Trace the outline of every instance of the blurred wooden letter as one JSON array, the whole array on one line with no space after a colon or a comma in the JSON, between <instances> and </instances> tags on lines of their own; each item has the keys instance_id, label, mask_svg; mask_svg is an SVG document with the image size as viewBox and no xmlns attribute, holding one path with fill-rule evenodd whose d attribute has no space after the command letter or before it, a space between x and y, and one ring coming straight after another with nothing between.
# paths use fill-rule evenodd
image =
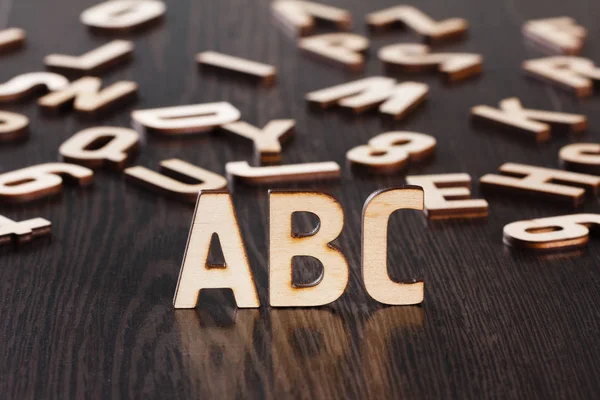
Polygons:
<instances>
[{"instance_id":1,"label":"blurred wooden letter","mask_svg":"<svg viewBox=\"0 0 600 400\"><path fill-rule=\"evenodd\" d=\"M471 182L471 178L468 174L460 173L455 174L444 174L413 176L407 176L406 180L408 184L422 187L425 194L425 212L429 219L451 219L480 218L488 216L488 202L482 199L471 199L471 194L470 190Z\"/></svg>"},{"instance_id":2,"label":"blurred wooden letter","mask_svg":"<svg viewBox=\"0 0 600 400\"><path fill-rule=\"evenodd\" d=\"M430 46L419 44L408 44L402 43L400 44L389 45L380 49L378 53L379 58L387 67L400 67L406 71L418 71L437 70L442 73L446 80L451 81L458 81L479 73L482 71L483 58L479 54L469 53L430 53Z\"/></svg>"},{"instance_id":3,"label":"blurred wooden letter","mask_svg":"<svg viewBox=\"0 0 600 400\"><path fill-rule=\"evenodd\" d=\"M424 160L433 154L437 141L431 136L421 133L398 131L393 131L380 134L369 140L368 144L355 147L347 152L346 156L348 161L355 166L363 168L370 172L388 174L396 173L405 168L410 160L415 161Z\"/></svg>"},{"instance_id":4,"label":"blurred wooden letter","mask_svg":"<svg viewBox=\"0 0 600 400\"><path fill-rule=\"evenodd\" d=\"M57 110L64 106L68 106L72 102L75 110L81 113L90 114L101 112L117 104L122 104L135 98L137 92L138 86L135 82L129 81L119 81L101 90L102 82L101 78L91 77L83 77L64 88L48 94L38 100L39 107L49 110Z\"/></svg>"},{"instance_id":5,"label":"blurred wooden letter","mask_svg":"<svg viewBox=\"0 0 600 400\"><path fill-rule=\"evenodd\" d=\"M592 61L585 58L570 56L556 56L525 61L522 65L523 70L529 75L535 78L555 84L574 93L579 97L590 96L593 92L594 82L600 81L600 68L596 67Z\"/></svg>"},{"instance_id":6,"label":"blurred wooden letter","mask_svg":"<svg viewBox=\"0 0 600 400\"><path fill-rule=\"evenodd\" d=\"M47 72L33 72L19 75L0 85L0 102L8 102L17 101L36 91L42 90L49 91L54 91L63 89L69 86L69 81L63 76L55 73Z\"/></svg>"},{"instance_id":7,"label":"blurred wooden letter","mask_svg":"<svg viewBox=\"0 0 600 400\"><path fill-rule=\"evenodd\" d=\"M527 21L523 27L523 33L526 38L532 42L554 53L569 55L576 55L580 53L587 35L586 29L576 23L575 19L568 17L559 17L555 18L541 19Z\"/></svg>"},{"instance_id":8,"label":"blurred wooden letter","mask_svg":"<svg viewBox=\"0 0 600 400\"><path fill-rule=\"evenodd\" d=\"M264 84L269 84L274 82L276 75L276 69L271 65L261 63L238 57L212 51L200 52L196 57L196 61L200 64L225 69L261 79Z\"/></svg>"},{"instance_id":9,"label":"blurred wooden letter","mask_svg":"<svg viewBox=\"0 0 600 400\"><path fill-rule=\"evenodd\" d=\"M18 48L24 44L26 39L26 35L25 31L19 28L8 28L6 29L0 30L0 53Z\"/></svg>"},{"instance_id":10,"label":"blurred wooden letter","mask_svg":"<svg viewBox=\"0 0 600 400\"><path fill-rule=\"evenodd\" d=\"M575 143L564 146L559 153L559 159L565 169L597 175L600 175L600 144L594 143Z\"/></svg>"},{"instance_id":11,"label":"blurred wooden letter","mask_svg":"<svg viewBox=\"0 0 600 400\"><path fill-rule=\"evenodd\" d=\"M566 249L580 247L584 246L588 243L590 228L597 228L600 224L600 214L574 214L531 220L514 222L505 226L503 232L505 244L518 248L522 248L541 251L545 250Z\"/></svg>"},{"instance_id":12,"label":"blurred wooden letter","mask_svg":"<svg viewBox=\"0 0 600 400\"><path fill-rule=\"evenodd\" d=\"M505 99L500 102L500 109L498 109L484 105L480 105L476 106L471 109L471 114L473 118L490 122L509 127L518 131L533 135L539 143L548 140L550 136L551 125L566 127L575 132L580 132L586 129L587 125L587 117L583 115L530 109L523 108L518 98L513 97Z\"/></svg>"},{"instance_id":13,"label":"blurred wooden letter","mask_svg":"<svg viewBox=\"0 0 600 400\"><path fill-rule=\"evenodd\" d=\"M71 56L60 54L50 54L44 58L44 62L49 69L64 70L69 72L86 73L98 72L125 60L129 59L133 51L134 46L132 42L123 40L114 40L80 56Z\"/></svg>"},{"instance_id":14,"label":"blurred wooden letter","mask_svg":"<svg viewBox=\"0 0 600 400\"><path fill-rule=\"evenodd\" d=\"M240 118L240 112L229 103L224 102L191 105L141 110L133 111L131 115L134 126L138 128L142 127L166 134L173 135L180 135L207 132L219 126L236 121Z\"/></svg>"},{"instance_id":15,"label":"blurred wooden letter","mask_svg":"<svg viewBox=\"0 0 600 400\"><path fill-rule=\"evenodd\" d=\"M62 144L58 150L64 161L75 163L91 168L99 168L106 164L110 167L116 169L122 169L125 165L130 154L136 149L139 139L139 135L135 130L118 127L92 127L78 132ZM110 139L99 148L87 149L93 144L106 139Z\"/></svg>"},{"instance_id":16,"label":"blurred wooden letter","mask_svg":"<svg viewBox=\"0 0 600 400\"><path fill-rule=\"evenodd\" d=\"M600 185L600 177L559 170L512 163L507 163L500 166L499 171L509 175L504 175L488 174L480 178L480 182L484 188L517 193L535 195L550 199L559 200L564 200L572 202L573 206L578 206L583 202L585 192L584 188L572 186L585 186L596 194ZM568 182L574 184L571 186L552 182ZM513 177L516 175L522 177Z\"/></svg>"},{"instance_id":17,"label":"blurred wooden letter","mask_svg":"<svg viewBox=\"0 0 600 400\"><path fill-rule=\"evenodd\" d=\"M12 220L3 216L0 216L0 245L8 244L12 242L19 244L25 243L36 237L51 234L51 222L43 218L36 218L18 222Z\"/></svg>"},{"instance_id":18,"label":"blurred wooden letter","mask_svg":"<svg viewBox=\"0 0 600 400\"><path fill-rule=\"evenodd\" d=\"M416 8L411 6L402 6L396 6L368 14L366 17L367 24L372 28L384 28L396 23L401 23L422 36L429 41L436 41L461 36L468 30L468 24L466 20L461 18L452 18L437 22Z\"/></svg>"},{"instance_id":19,"label":"blurred wooden letter","mask_svg":"<svg viewBox=\"0 0 600 400\"><path fill-rule=\"evenodd\" d=\"M4 111L0 111L0 142L10 141L22 138L27 135L27 132L29 124L29 119L25 116L20 114Z\"/></svg>"},{"instance_id":20,"label":"blurred wooden letter","mask_svg":"<svg viewBox=\"0 0 600 400\"><path fill-rule=\"evenodd\" d=\"M309 34L313 31L315 23L315 18L332 22L341 30L347 30L351 27L352 21L351 14L346 10L318 3L300 0L276 0L272 5L272 10L275 16L289 31L298 36L304 36Z\"/></svg>"},{"instance_id":21,"label":"blurred wooden letter","mask_svg":"<svg viewBox=\"0 0 600 400\"><path fill-rule=\"evenodd\" d=\"M282 152L281 143L289 138L293 133L295 124L295 120L272 120L262 130L245 122L241 121L230 123L222 126L223 129L234 134L244 137L253 141L256 159L261 163L275 163L280 161Z\"/></svg>"},{"instance_id":22,"label":"blurred wooden letter","mask_svg":"<svg viewBox=\"0 0 600 400\"><path fill-rule=\"evenodd\" d=\"M142 1L136 0L113 0L95 5L87 9L81 14L80 19L82 23L92 28L115 31L132 29L144 24L160 18L166 11L166 6L162 1L152 0L146 0Z\"/></svg>"},{"instance_id":23,"label":"blurred wooden letter","mask_svg":"<svg viewBox=\"0 0 600 400\"><path fill-rule=\"evenodd\" d=\"M22 203L61 193L63 178L69 178L80 186L86 186L91 184L93 180L93 171L87 168L78 165L63 163L45 163L5 173L0 175L0 201L14 203Z\"/></svg>"},{"instance_id":24,"label":"blurred wooden letter","mask_svg":"<svg viewBox=\"0 0 600 400\"><path fill-rule=\"evenodd\" d=\"M298 45L300 49L310 55L314 55L323 59L342 66L354 71L362 71L364 68L364 56L362 53L368 49L369 45L369 40L365 37L357 34L349 33L331 33L308 37L300 40Z\"/></svg>"},{"instance_id":25,"label":"blurred wooden letter","mask_svg":"<svg viewBox=\"0 0 600 400\"><path fill-rule=\"evenodd\" d=\"M155 172L143 166L136 166L125 169L124 173L127 179L140 185L192 203L196 203L199 191L215 190L227 187L227 181L223 176L178 159L169 159L160 162L160 164L163 174ZM198 183L183 183L180 178L187 180L191 178L198 181Z\"/></svg>"},{"instance_id":26,"label":"blurred wooden letter","mask_svg":"<svg viewBox=\"0 0 600 400\"><path fill-rule=\"evenodd\" d=\"M226 164L226 169L227 175L230 181L239 181L251 185L283 183L302 182L332 179L339 179L341 174L340 166L334 161L270 166L254 167L250 166L245 160L240 162L230 162Z\"/></svg>"},{"instance_id":27,"label":"blurred wooden letter","mask_svg":"<svg viewBox=\"0 0 600 400\"><path fill-rule=\"evenodd\" d=\"M384 77L371 77L343 84L308 93L305 97L309 103L316 104L325 109L337 104L342 107L350 109L357 113L363 112L379 105L379 112L392 116L396 119L401 119L425 100L429 90L429 86L423 83L413 82L406 82L396 85L395 79Z\"/></svg>"}]
</instances>

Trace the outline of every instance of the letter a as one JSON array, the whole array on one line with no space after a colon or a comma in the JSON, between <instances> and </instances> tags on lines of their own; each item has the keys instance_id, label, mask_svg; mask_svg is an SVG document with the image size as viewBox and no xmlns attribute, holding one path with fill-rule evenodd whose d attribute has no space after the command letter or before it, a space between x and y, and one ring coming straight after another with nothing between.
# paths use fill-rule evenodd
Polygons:
<instances>
[{"instance_id":1,"label":"letter a","mask_svg":"<svg viewBox=\"0 0 600 400\"><path fill-rule=\"evenodd\" d=\"M202 191L199 195L177 286L174 299L174 308L192 308L196 307L199 291L206 288L230 288L233 292L238 308L256 308L260 305L252 274L230 194L223 191ZM213 234L218 235L225 260L225 266L210 266L207 262L210 245Z\"/></svg>"}]
</instances>

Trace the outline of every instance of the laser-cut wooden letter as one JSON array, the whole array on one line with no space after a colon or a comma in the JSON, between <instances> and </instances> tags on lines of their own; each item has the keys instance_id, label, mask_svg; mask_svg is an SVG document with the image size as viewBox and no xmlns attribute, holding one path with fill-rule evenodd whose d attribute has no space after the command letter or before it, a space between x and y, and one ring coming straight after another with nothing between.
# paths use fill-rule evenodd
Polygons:
<instances>
[{"instance_id":1,"label":"laser-cut wooden letter","mask_svg":"<svg viewBox=\"0 0 600 400\"><path fill-rule=\"evenodd\" d=\"M0 245L8 244L12 242L18 244L22 244L28 242L37 237L51 234L51 222L42 218L36 218L18 222L12 220L4 216L0 216Z\"/></svg>"},{"instance_id":2,"label":"laser-cut wooden letter","mask_svg":"<svg viewBox=\"0 0 600 400\"><path fill-rule=\"evenodd\" d=\"M240 118L240 112L229 103L224 102L191 105L141 110L133 111L131 115L133 124L137 129L142 127L166 134L175 135L190 134L207 132L219 126L236 121Z\"/></svg>"},{"instance_id":3,"label":"laser-cut wooden letter","mask_svg":"<svg viewBox=\"0 0 600 400\"><path fill-rule=\"evenodd\" d=\"M6 29L0 30L0 53L11 50L16 49L20 47L24 44L26 39L26 35L25 31L19 28L8 28Z\"/></svg>"},{"instance_id":4,"label":"laser-cut wooden letter","mask_svg":"<svg viewBox=\"0 0 600 400\"><path fill-rule=\"evenodd\" d=\"M352 33L330 33L328 34L317 35L301 39L298 44L299 48L309 54L314 55L323 59L342 66L354 71L362 71L364 68L364 56L362 53L368 49L369 45L369 41L366 37Z\"/></svg>"},{"instance_id":5,"label":"laser-cut wooden letter","mask_svg":"<svg viewBox=\"0 0 600 400\"><path fill-rule=\"evenodd\" d=\"M429 86L423 83L411 82L406 82L396 85L395 79L384 77L371 77L331 87L308 93L305 97L309 103L317 104L325 109L337 104L342 107L351 109L357 114L379 105L379 112L392 116L396 119L401 119L425 100L429 90Z\"/></svg>"},{"instance_id":6,"label":"laser-cut wooden letter","mask_svg":"<svg viewBox=\"0 0 600 400\"><path fill-rule=\"evenodd\" d=\"M225 130L253 141L256 158L260 163L276 163L280 161L282 152L281 143L289 138L293 133L295 124L295 120L272 120L261 130L245 122L241 121L231 123L221 126Z\"/></svg>"},{"instance_id":7,"label":"laser-cut wooden letter","mask_svg":"<svg viewBox=\"0 0 600 400\"><path fill-rule=\"evenodd\" d=\"M231 197L228 192L204 191L199 196L191 226L190 232L174 298L174 308L196 308L199 290L209 288L228 288L232 289L238 308L255 308L260 306L259 300L255 286L252 273ZM225 266L212 266L208 264L208 258L210 245L213 234L218 235L225 260Z\"/></svg>"},{"instance_id":8,"label":"laser-cut wooden letter","mask_svg":"<svg viewBox=\"0 0 600 400\"><path fill-rule=\"evenodd\" d=\"M0 85L0 102L10 102L19 100L38 90L43 89L49 91L54 91L63 89L69 85L69 81L63 76L55 73L47 72L34 72L19 75Z\"/></svg>"},{"instance_id":9,"label":"laser-cut wooden letter","mask_svg":"<svg viewBox=\"0 0 600 400\"><path fill-rule=\"evenodd\" d=\"M212 51L200 52L196 57L196 61L202 65L207 65L232 71L238 72L242 74L260 78L264 84L269 84L274 82L276 75L276 69L274 66L253 61L238 57Z\"/></svg>"},{"instance_id":10,"label":"laser-cut wooden letter","mask_svg":"<svg viewBox=\"0 0 600 400\"><path fill-rule=\"evenodd\" d=\"M584 199L585 189L573 186L583 186L596 194L600 185L600 177L572 172L513 163L507 163L500 166L499 171L513 176L488 174L480 178L480 182L483 187L487 189L495 189L510 192L534 195L550 199L571 201L574 206L580 205ZM551 183L556 181L561 182L568 182L574 184L571 187L563 184ZM522 177L513 177L515 175L522 175Z\"/></svg>"},{"instance_id":11,"label":"laser-cut wooden letter","mask_svg":"<svg viewBox=\"0 0 600 400\"><path fill-rule=\"evenodd\" d=\"M0 175L0 202L15 203L22 203L57 194L62 190L62 186L63 178L69 178L80 186L89 186L93 181L93 171L87 168L78 165L63 163L45 163L1 174Z\"/></svg>"},{"instance_id":12,"label":"laser-cut wooden letter","mask_svg":"<svg viewBox=\"0 0 600 400\"><path fill-rule=\"evenodd\" d=\"M348 263L341 251L332 247L330 243L340 235L344 224L343 208L335 198L326 194L315 192L283 191L269 191L269 281L270 305L274 307L292 307L321 306L334 301L342 295L348 283ZM292 281L292 260L294 256L309 256L317 259L323 264L323 274L314 282L307 285L295 286ZM311 212L320 218L318 229L308 236L297 237L292 231L292 216L293 212Z\"/></svg>"},{"instance_id":13,"label":"laser-cut wooden letter","mask_svg":"<svg viewBox=\"0 0 600 400\"><path fill-rule=\"evenodd\" d=\"M559 158L562 165L565 169L593 174L600 175L600 144L594 143L576 143L574 144L566 145L559 151Z\"/></svg>"},{"instance_id":14,"label":"laser-cut wooden letter","mask_svg":"<svg viewBox=\"0 0 600 400\"><path fill-rule=\"evenodd\" d=\"M20 114L4 111L0 111L0 142L6 142L22 138L27 135L29 120L26 116Z\"/></svg>"},{"instance_id":15,"label":"laser-cut wooden letter","mask_svg":"<svg viewBox=\"0 0 600 400\"><path fill-rule=\"evenodd\" d=\"M568 215L514 222L505 226L503 231L504 243L514 247L535 250L544 250L567 249L585 246L588 242L590 228L600 226L600 214L575 214Z\"/></svg>"},{"instance_id":16,"label":"laser-cut wooden letter","mask_svg":"<svg viewBox=\"0 0 600 400\"><path fill-rule=\"evenodd\" d=\"M134 46L132 42L123 40L114 40L80 56L71 56L59 54L50 54L44 58L44 62L47 67L56 70L64 70L73 74L73 72L83 74L96 73L121 62L128 60L131 56L133 52Z\"/></svg>"},{"instance_id":17,"label":"laser-cut wooden letter","mask_svg":"<svg viewBox=\"0 0 600 400\"><path fill-rule=\"evenodd\" d=\"M542 142L548 140L550 136L551 125L563 126L568 128L574 132L579 132L584 131L587 127L587 117L583 115L530 109L524 109L521 104L518 98L513 97L505 99L500 102L500 109L498 109L484 105L479 105L472 108L471 113L472 117L479 120L490 121L500 125L507 126L521 132L534 135L538 142Z\"/></svg>"},{"instance_id":18,"label":"laser-cut wooden letter","mask_svg":"<svg viewBox=\"0 0 600 400\"><path fill-rule=\"evenodd\" d=\"M300 36L304 36L309 34L313 31L315 23L315 18L332 22L341 30L347 30L351 27L352 21L351 14L346 10L318 3L300 0L276 0L272 5L272 10L276 18L288 29L294 34Z\"/></svg>"},{"instance_id":19,"label":"laser-cut wooden letter","mask_svg":"<svg viewBox=\"0 0 600 400\"><path fill-rule=\"evenodd\" d=\"M407 71L437 70L443 74L446 80L451 81L458 81L479 73L482 69L483 59L481 55L472 53L429 53L430 49L428 45L400 43L402 44L389 45L380 49L378 53L379 59L388 66L398 66Z\"/></svg>"},{"instance_id":20,"label":"laser-cut wooden letter","mask_svg":"<svg viewBox=\"0 0 600 400\"><path fill-rule=\"evenodd\" d=\"M418 281L398 283L391 280L387 271L387 249L389 217L397 210L405 209L424 210L424 194L422 188L411 186L406 187L386 189L374 192L366 201L363 210L362 233L362 270L364 285L370 296L379 302L392 305L409 305L422 303L424 296L424 281Z\"/></svg>"},{"instance_id":21,"label":"laser-cut wooden letter","mask_svg":"<svg viewBox=\"0 0 600 400\"><path fill-rule=\"evenodd\" d=\"M557 17L555 18L539 19L527 21L523 27L523 35L529 40L547 50L554 53L570 55L576 55L580 53L587 35L587 30L582 26L578 25L574 19L569 17Z\"/></svg>"},{"instance_id":22,"label":"laser-cut wooden letter","mask_svg":"<svg viewBox=\"0 0 600 400\"><path fill-rule=\"evenodd\" d=\"M64 161L77 164L83 165L89 168L99 168L105 165L118 170L124 167L130 154L136 150L139 139L139 135L135 130L118 127L92 127L78 132L61 145L59 149L59 153L62 157ZM93 143L106 138L110 138L110 140L99 148L87 149Z\"/></svg>"},{"instance_id":23,"label":"laser-cut wooden letter","mask_svg":"<svg viewBox=\"0 0 600 400\"><path fill-rule=\"evenodd\" d=\"M449 219L480 218L488 216L488 202L482 199L471 199L471 178L468 174L462 173L444 174L412 176L407 176L406 180L408 184L423 187L425 195L425 212L429 219L433 220L440 219Z\"/></svg>"},{"instance_id":24,"label":"laser-cut wooden letter","mask_svg":"<svg viewBox=\"0 0 600 400\"><path fill-rule=\"evenodd\" d=\"M73 102L73 108L77 111L83 114L92 114L102 112L117 104L122 104L135 98L137 92L138 86L135 82L129 81L123 81L117 82L101 90L102 82L101 78L91 77L83 77L60 90L47 94L38 100L39 106L47 110L56 110Z\"/></svg>"},{"instance_id":25,"label":"laser-cut wooden letter","mask_svg":"<svg viewBox=\"0 0 600 400\"><path fill-rule=\"evenodd\" d=\"M324 162L293 164L272 166L252 167L245 161L239 162L230 162L226 164L226 170L227 176L230 181L240 181L247 184L254 185L313 181L329 179L339 179L341 173L339 165L335 162Z\"/></svg>"},{"instance_id":26,"label":"laser-cut wooden letter","mask_svg":"<svg viewBox=\"0 0 600 400\"><path fill-rule=\"evenodd\" d=\"M151 170L141 166L132 167L125 169L124 173L128 179L143 186L189 202L195 203L199 192L203 191L221 189L227 187L227 180L222 176L194 165L178 159L169 159L160 162L162 174ZM184 183L177 179L179 177L192 178L201 182L196 184Z\"/></svg>"},{"instance_id":27,"label":"laser-cut wooden letter","mask_svg":"<svg viewBox=\"0 0 600 400\"><path fill-rule=\"evenodd\" d=\"M401 23L422 36L429 41L436 41L461 36L468 30L468 24L466 20L461 18L451 18L437 22L416 8L411 6L395 6L390 8L367 14L366 19L368 25L372 28L384 28L396 23Z\"/></svg>"},{"instance_id":28,"label":"laser-cut wooden letter","mask_svg":"<svg viewBox=\"0 0 600 400\"><path fill-rule=\"evenodd\" d=\"M433 137L428 135L414 132L393 131L380 134L369 140L368 144L355 147L347 152L346 156L348 161L353 165L365 168L371 172L389 174L395 173L405 168L409 161L419 161L425 159L433 154L437 142Z\"/></svg>"},{"instance_id":29,"label":"laser-cut wooden letter","mask_svg":"<svg viewBox=\"0 0 600 400\"><path fill-rule=\"evenodd\" d=\"M574 93L580 97L590 96L593 92L593 86L594 82L600 81L600 68L596 67L592 61L585 58L570 56L556 56L525 61L522 65L523 70L531 76L535 78L555 84Z\"/></svg>"},{"instance_id":30,"label":"laser-cut wooden letter","mask_svg":"<svg viewBox=\"0 0 600 400\"><path fill-rule=\"evenodd\" d=\"M162 1L152 0L146 0L142 1L136 0L113 0L95 5L82 12L80 19L82 23L92 28L114 31L124 31L135 28L155 20L163 16L166 10L166 6Z\"/></svg>"}]
</instances>

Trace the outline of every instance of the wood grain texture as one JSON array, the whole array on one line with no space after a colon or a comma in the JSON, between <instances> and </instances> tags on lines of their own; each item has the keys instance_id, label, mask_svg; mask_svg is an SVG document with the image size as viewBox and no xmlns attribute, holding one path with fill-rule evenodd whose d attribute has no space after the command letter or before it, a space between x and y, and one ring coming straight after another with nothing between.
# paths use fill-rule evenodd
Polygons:
<instances>
[{"instance_id":1,"label":"wood grain texture","mask_svg":"<svg viewBox=\"0 0 600 400\"><path fill-rule=\"evenodd\" d=\"M172 302L194 206L133 187L115 172L98 170L90 189L65 188L61 195L25 205L1 205L0 214L18 222L38 217L52 221L52 237L36 239L16 251L5 245L0 251L0 392L5 399L330 398L590 399L600 397L600 289L600 241L593 235L583 251L539 255L508 248L502 241L502 229L507 223L573 213L600 213L598 201L587 201L575 211L561 204L509 196L482 195L477 179L507 161L559 169L558 150L570 142L600 142L600 96L580 100L555 86L529 79L521 72L521 61L545 56L524 46L520 28L526 20L567 14L591 29L582 56L600 63L600 32L595 28L600 7L596 0L547 1L408 1L437 21L457 16L470 22L466 40L435 47L437 52L481 52L487 67L480 77L447 87L438 76L393 74L398 81L415 80L430 85L429 100L402 121L387 120L376 112L349 116L340 111L316 112L306 106L305 93L383 73L375 51L384 45L420 40L413 33L399 29L372 36L361 22L365 14L398 4L389 0L331 0L326 3L350 11L356 23L353 31L373 41L363 76L350 75L300 55L293 41L275 24L268 0L170 0L162 23L128 35L97 35L79 22L79 14L98 0L0 0L0 25L21 27L28 32L28 47L0 57L0 83L26 72L42 71L44 56L53 52L78 55L116 38L135 42L135 60L101 76L106 85L125 79L139 83L139 101L97 121L80 120L74 113L49 117L40 114L35 99L0 107L30 118L28 141L0 145L1 173L57 160L59 146L77 131L96 125L131 127L130 110L225 101L240 109L242 120L258 127L274 119L296 119L296 137L284 147L281 164L334 160L342 166L342 180L302 187L332 193L344 206L346 225L338 241L350 267L347 291L335 302L324 308L233 310L231 294L207 292L197 310L173 310ZM421 210L391 214L388 241L388 270L393 281L421 276L426 283L424 301L421 306L387 307L373 301L363 288L360 265L361 211L366 198L375 190L405 184L403 175L355 176L345 165L345 153L380 133L394 130L423 132L436 137L438 149L431 162L411 164L410 175L464 172L473 177L472 197L489 201L488 221L428 224ZM471 126L469 108L479 104L496 105L500 99L517 96L527 108L588 115L590 128L580 135L557 135L542 145L509 136L500 128ZM218 131L189 137L143 136L136 164L156 170L161 160L178 158L224 176L226 162L253 159L253 150L246 140ZM237 185L232 194L261 304L268 304L268 188ZM251 82L198 71L193 55L208 49L262 61L278 67L278 86L258 89ZM299 278L314 276L310 263L299 263Z\"/></svg>"}]
</instances>

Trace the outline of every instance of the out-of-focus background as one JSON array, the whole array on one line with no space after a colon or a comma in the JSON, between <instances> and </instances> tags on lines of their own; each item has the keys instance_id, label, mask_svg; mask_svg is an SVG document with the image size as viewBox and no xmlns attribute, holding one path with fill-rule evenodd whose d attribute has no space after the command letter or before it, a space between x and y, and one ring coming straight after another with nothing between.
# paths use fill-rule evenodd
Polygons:
<instances>
[{"instance_id":1,"label":"out-of-focus background","mask_svg":"<svg viewBox=\"0 0 600 400\"><path fill-rule=\"evenodd\" d=\"M502 227L511 221L580 212L600 212L597 199L589 199L578 211L560 204L511 196L487 196L491 213L487 221L429 224L420 212L395 213L389 222L389 273L395 279L424 278L425 300L421 307L386 307L372 300L363 289L360 269L361 209L372 191L405 183L404 176L353 176L345 161L346 151L385 131L404 130L432 134L439 142L433 161L409 166L409 175L466 172L473 178L473 197L483 197L477 179L507 161L558 168L558 149L569 142L596 142L600 137L600 95L580 100L568 93L523 76L521 61L545 55L525 45L520 28L527 19L568 15L590 31L582 56L600 63L600 33L596 27L600 4L594 0L408 1L435 19L463 17L470 23L468 38L435 46L436 50L477 52L485 56L483 75L448 87L437 74L395 75L399 80L417 80L431 85L429 100L403 121L393 122L371 112L355 118L340 111L315 112L307 108L304 97L307 92L385 72L375 53L383 44L421 41L417 35L399 28L372 35L364 24L364 14L398 4L389 0L330 0L326 3L350 10L355 32L367 35L371 41L365 73L351 74L304 56L272 17L269 0L168 0L165 20L132 35L100 35L89 31L78 18L95 0L0 0L0 28L15 26L27 30L27 48L0 56L0 83L22 73L44 70L43 57L50 53L79 55L115 38L129 38L135 42L134 60L101 76L106 84L125 79L140 84L139 100L96 121L81 120L72 112L53 117L42 116L34 99L0 108L26 114L32 122L28 142L0 145L0 172L57 160L59 145L82 128L99 125L130 127L130 110L228 100L241 111L243 120L259 127L276 118L293 118L297 122L295 139L284 147L282 163L334 160L343 166L342 181L301 186L332 193L345 205L345 229L338 242L350 263L350 283L345 295L328 307L305 309L272 309L268 307L267 262L268 188L231 187L262 305L259 310L234 310L231 295L222 290L203 294L197 310L173 310L172 300L194 207L127 184L120 173L97 171L92 189L67 188L61 196L26 206L0 206L0 214L16 220L41 217L52 221L52 240L40 239L16 251L6 246L0 252L0 390L3 398L313 398L598 398L600 365L600 243L594 240L586 250L542 256L515 251L502 244ZM499 129L470 125L469 108L480 103L495 106L502 98L518 96L526 107L587 114L590 129L579 136L556 132L549 142L539 145ZM176 157L223 175L226 161L252 160L252 143L218 132L186 139L145 136L135 163L157 170L159 161ZM247 80L198 70L194 55L208 49L272 64L278 68L277 86L259 88ZM299 281L319 275L319 265L302 259L295 275Z\"/></svg>"}]
</instances>

